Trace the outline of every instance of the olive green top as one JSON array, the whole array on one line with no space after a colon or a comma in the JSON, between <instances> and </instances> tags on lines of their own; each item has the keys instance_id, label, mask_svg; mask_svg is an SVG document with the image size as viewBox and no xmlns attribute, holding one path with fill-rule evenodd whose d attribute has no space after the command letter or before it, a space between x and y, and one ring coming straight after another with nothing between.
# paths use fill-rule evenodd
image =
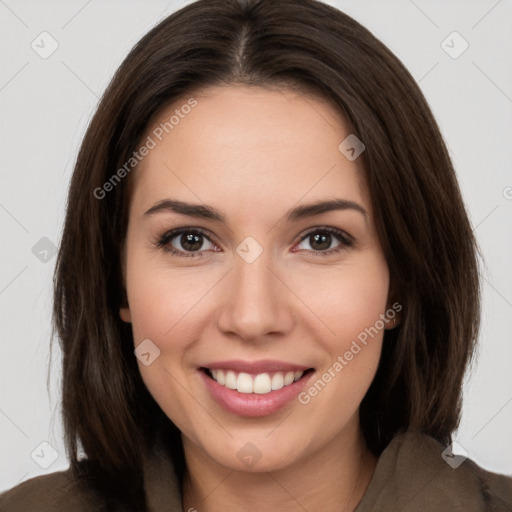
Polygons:
<instances>
[{"instance_id":1,"label":"olive green top","mask_svg":"<svg viewBox=\"0 0 512 512\"><path fill-rule=\"evenodd\" d=\"M429 436L410 431L395 437L381 454L371 481L355 512L383 511L398 512L478 512L483 511L512 512L512 477L502 475L484 470L468 458L459 465L461 460L442 453L446 448ZM69 470L38 476L21 483L0 495L0 512L97 512L104 509L94 494L76 485ZM144 477L149 512L182 512L181 497L181 487L175 475L172 462L158 443L144 465Z\"/></svg>"}]
</instances>

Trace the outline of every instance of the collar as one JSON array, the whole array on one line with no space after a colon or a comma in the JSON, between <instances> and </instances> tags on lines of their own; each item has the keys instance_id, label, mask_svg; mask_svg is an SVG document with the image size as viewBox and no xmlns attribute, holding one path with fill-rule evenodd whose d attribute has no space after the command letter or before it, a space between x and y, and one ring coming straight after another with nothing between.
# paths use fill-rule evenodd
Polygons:
<instances>
[{"instance_id":1,"label":"collar","mask_svg":"<svg viewBox=\"0 0 512 512\"><path fill-rule=\"evenodd\" d=\"M394 437L379 459L371 481L362 499L355 512L368 512L381 509L384 504L386 510L392 510L396 512L408 512L412 510L420 510L424 512L436 512L447 510L451 512L498 512L512 511L512 478L484 470L468 457L456 468L446 462L442 455L446 447L430 436L414 430L410 430Z\"/></svg>"},{"instance_id":2,"label":"collar","mask_svg":"<svg viewBox=\"0 0 512 512\"><path fill-rule=\"evenodd\" d=\"M148 457L144 461L144 483L147 499L148 512L182 512L182 504L181 485L175 472L173 463L164 445L159 436Z\"/></svg>"},{"instance_id":3,"label":"collar","mask_svg":"<svg viewBox=\"0 0 512 512\"><path fill-rule=\"evenodd\" d=\"M409 512L414 509L424 512L438 512L445 509L454 512L512 511L512 478L485 471L468 458L460 466L454 469L441 457L445 447L431 437L416 431L410 430L394 437L379 457L372 479L361 501L354 512L368 512L378 510L389 510L395 512ZM158 441L144 463L144 479L149 512L182 512L181 484L178 480L173 464L162 443Z\"/></svg>"}]
</instances>

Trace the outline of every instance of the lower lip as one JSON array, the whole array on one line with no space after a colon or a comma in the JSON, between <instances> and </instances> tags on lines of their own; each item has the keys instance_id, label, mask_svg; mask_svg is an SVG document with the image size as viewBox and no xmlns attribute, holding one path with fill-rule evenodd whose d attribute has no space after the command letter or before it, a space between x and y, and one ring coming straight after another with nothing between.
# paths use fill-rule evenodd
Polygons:
<instances>
[{"instance_id":1,"label":"lower lip","mask_svg":"<svg viewBox=\"0 0 512 512\"><path fill-rule=\"evenodd\" d=\"M217 403L227 411L240 416L253 417L259 417L269 415L279 410L296 398L308 381L314 372L309 372L293 383L278 390L274 390L266 394L248 393L242 393L219 384L202 370L198 370L207 388Z\"/></svg>"}]
</instances>

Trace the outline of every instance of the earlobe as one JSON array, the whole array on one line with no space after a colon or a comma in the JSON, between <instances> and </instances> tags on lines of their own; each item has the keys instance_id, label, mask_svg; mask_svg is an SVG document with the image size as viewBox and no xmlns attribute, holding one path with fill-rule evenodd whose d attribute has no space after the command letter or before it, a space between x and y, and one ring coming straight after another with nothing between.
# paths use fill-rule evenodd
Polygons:
<instances>
[{"instance_id":1,"label":"earlobe","mask_svg":"<svg viewBox=\"0 0 512 512\"><path fill-rule=\"evenodd\" d=\"M386 330L392 330L400 325L401 320L401 316L398 314L396 314L393 318L388 321L388 326L387 324Z\"/></svg>"},{"instance_id":2,"label":"earlobe","mask_svg":"<svg viewBox=\"0 0 512 512\"><path fill-rule=\"evenodd\" d=\"M389 303L385 315L387 319L386 324L386 330L393 330L401 324L402 318L402 312L401 314L403 308L402 304L398 301L394 301L391 305Z\"/></svg>"},{"instance_id":3,"label":"earlobe","mask_svg":"<svg viewBox=\"0 0 512 512\"><path fill-rule=\"evenodd\" d=\"M401 324L402 320L402 314L403 306L400 300L396 299L401 295L395 279L391 279L391 280L388 292L388 298L385 316L387 318L385 330L393 330Z\"/></svg>"},{"instance_id":4,"label":"earlobe","mask_svg":"<svg viewBox=\"0 0 512 512\"><path fill-rule=\"evenodd\" d=\"M126 288L126 241L124 241L121 248L120 255L120 260L122 279L123 292L123 296L120 309L119 310L119 315L122 320L127 323L131 323L131 318L130 309L128 303Z\"/></svg>"},{"instance_id":5,"label":"earlobe","mask_svg":"<svg viewBox=\"0 0 512 512\"><path fill-rule=\"evenodd\" d=\"M125 322L127 323L131 323L131 316L129 307L121 307L119 311L120 318Z\"/></svg>"}]
</instances>

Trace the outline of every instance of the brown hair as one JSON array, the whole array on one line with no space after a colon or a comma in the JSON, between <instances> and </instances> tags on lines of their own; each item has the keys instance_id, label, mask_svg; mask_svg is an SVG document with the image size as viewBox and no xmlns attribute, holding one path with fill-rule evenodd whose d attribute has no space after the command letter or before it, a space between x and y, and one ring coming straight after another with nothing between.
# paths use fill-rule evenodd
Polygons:
<instances>
[{"instance_id":1,"label":"brown hair","mask_svg":"<svg viewBox=\"0 0 512 512\"><path fill-rule=\"evenodd\" d=\"M447 445L460 420L462 380L474 350L479 326L480 300L476 245L447 150L427 102L414 80L396 56L359 23L333 7L311 0L198 0L164 19L137 43L114 75L85 134L70 185L65 223L54 278L54 324L63 352L63 415L67 449L75 476L94 478L104 496L124 497L134 510L144 510L144 494L140 484L142 459L160 429L167 429L174 444L178 475L183 463L179 433L153 399L142 382L134 354L131 326L120 321L119 309L126 299L122 281L120 254L126 234L128 205L127 179L121 181L101 200L93 194L132 156L153 117L173 99L210 85L235 84L294 87L319 94L341 112L353 133L364 142L363 161L378 233L388 264L395 297L403 306L401 326L385 333L379 370L359 410L365 442L377 456L396 433L411 427L417 428ZM87 462L78 462L78 444L87 456Z\"/></svg>"}]
</instances>

